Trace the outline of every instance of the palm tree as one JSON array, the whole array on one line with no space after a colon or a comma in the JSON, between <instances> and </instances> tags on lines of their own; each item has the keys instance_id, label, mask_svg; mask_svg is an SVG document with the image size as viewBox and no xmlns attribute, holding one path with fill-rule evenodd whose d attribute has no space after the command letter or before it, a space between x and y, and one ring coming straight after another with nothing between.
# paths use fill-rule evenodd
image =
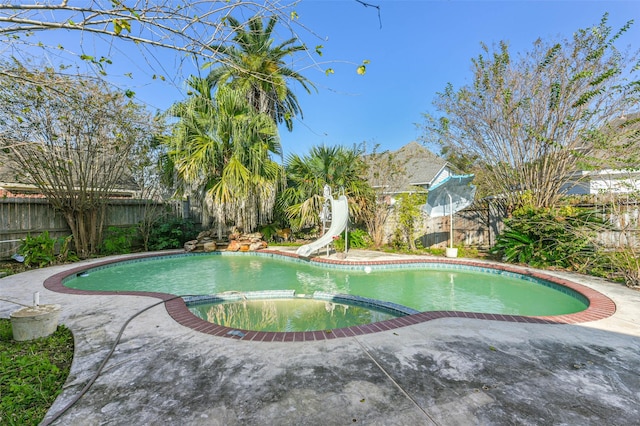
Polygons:
<instances>
[{"instance_id":1,"label":"palm tree","mask_svg":"<svg viewBox=\"0 0 640 426\"><path fill-rule=\"evenodd\" d=\"M215 86L230 85L235 89L243 93L256 111L269 115L277 123L285 123L288 130L292 130L292 118L297 115L303 116L296 96L287 85L288 80L297 81L309 94L315 86L303 76L285 66L284 57L306 49L305 45L294 45L296 38L289 39L274 47L272 33L277 21L276 17L270 18L266 27L263 26L262 17L256 16L248 20L246 30L239 21L231 17L226 18L234 34L232 45L211 45L210 48L218 54L220 66L212 70L207 79ZM213 65L209 63L205 67Z\"/></svg>"},{"instance_id":2,"label":"palm tree","mask_svg":"<svg viewBox=\"0 0 640 426\"><path fill-rule=\"evenodd\" d=\"M169 112L178 120L169 139L170 155L180 180L187 185L184 189L199 192L207 202L210 211L217 220L220 232L225 224L232 223L248 231L255 229L258 224L268 222L271 217L277 188L283 177L282 167L271 159L271 154L282 155L275 124L269 116L258 113L248 104L243 94L227 86L218 88L215 98L211 97L212 85L207 79L193 77L187 82L193 90L189 99L173 106Z\"/></svg>"},{"instance_id":3,"label":"palm tree","mask_svg":"<svg viewBox=\"0 0 640 426\"><path fill-rule=\"evenodd\" d=\"M287 216L291 223L293 229L298 229L319 224L319 216L324 202L323 191L325 183L335 190L343 190L349 201L350 215L358 220L363 206L371 190L365 178L365 165L362 157L363 151L359 148L355 147L351 149L340 146L330 147L316 146L311 149L309 155L303 157L293 154L288 156L285 162L285 167L287 178L287 188L279 195L278 206Z\"/></svg>"}]
</instances>

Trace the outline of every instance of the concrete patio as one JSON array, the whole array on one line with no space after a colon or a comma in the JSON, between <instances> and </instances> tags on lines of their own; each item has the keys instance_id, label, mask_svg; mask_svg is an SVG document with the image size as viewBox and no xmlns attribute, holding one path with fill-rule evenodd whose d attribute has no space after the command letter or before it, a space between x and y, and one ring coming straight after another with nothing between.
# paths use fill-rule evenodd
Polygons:
<instances>
[{"instance_id":1,"label":"concrete patio","mask_svg":"<svg viewBox=\"0 0 640 426\"><path fill-rule=\"evenodd\" d=\"M310 342L255 342L208 335L180 325L171 318L162 304L145 311L128 324L117 347L89 391L52 424L67 425L266 425L468 425L507 424L530 425L632 425L640 423L640 293L618 284L576 274L545 272L551 275L567 278L605 294L616 303L616 314L602 320L570 325L517 323L460 318L443 318L378 333ZM43 288L45 278L79 264L36 270L0 279L0 297L30 304L34 292L39 291L41 303L56 303L63 306L61 322L73 331L76 349L73 365L64 390L49 412L46 422L78 395L105 358L126 321L137 312L158 302L157 298L141 296L61 294ZM350 260L397 259L395 255L353 251ZM0 301L0 317L6 317L19 306Z\"/></svg>"}]
</instances>

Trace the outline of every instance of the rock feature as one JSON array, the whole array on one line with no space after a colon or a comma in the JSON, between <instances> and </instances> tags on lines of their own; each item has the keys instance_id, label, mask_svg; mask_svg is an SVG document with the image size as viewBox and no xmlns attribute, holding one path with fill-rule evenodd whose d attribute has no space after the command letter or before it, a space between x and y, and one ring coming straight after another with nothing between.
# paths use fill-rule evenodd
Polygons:
<instances>
[{"instance_id":1,"label":"rock feature","mask_svg":"<svg viewBox=\"0 0 640 426\"><path fill-rule=\"evenodd\" d=\"M244 234L239 232L235 232L229 235L229 244L226 251L254 251L262 249L267 248L268 244L263 239L263 235L260 233L256 233Z\"/></svg>"},{"instance_id":2,"label":"rock feature","mask_svg":"<svg viewBox=\"0 0 640 426\"><path fill-rule=\"evenodd\" d=\"M198 240L189 240L191 241L187 241L184 245L184 250L188 252L192 252L196 250L197 248L197 246Z\"/></svg>"},{"instance_id":3,"label":"rock feature","mask_svg":"<svg viewBox=\"0 0 640 426\"><path fill-rule=\"evenodd\" d=\"M235 230L228 236L229 242L228 244L216 241L215 236L216 230L208 230L200 233L195 240L188 241L184 245L184 250L188 252L208 252L225 249L226 245L226 251L255 251L269 247L261 233L252 233L246 234Z\"/></svg>"},{"instance_id":4,"label":"rock feature","mask_svg":"<svg viewBox=\"0 0 640 426\"><path fill-rule=\"evenodd\" d=\"M209 252L214 251L217 249L217 243L214 241L210 241L212 242L206 242L203 244L203 248L205 252Z\"/></svg>"}]
</instances>

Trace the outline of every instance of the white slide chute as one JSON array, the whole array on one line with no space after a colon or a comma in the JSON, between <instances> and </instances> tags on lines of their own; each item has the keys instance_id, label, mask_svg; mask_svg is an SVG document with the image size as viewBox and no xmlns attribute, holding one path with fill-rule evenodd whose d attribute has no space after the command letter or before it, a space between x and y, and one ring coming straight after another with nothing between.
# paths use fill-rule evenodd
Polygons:
<instances>
[{"instance_id":1,"label":"white slide chute","mask_svg":"<svg viewBox=\"0 0 640 426\"><path fill-rule=\"evenodd\" d=\"M347 196L342 195L336 200L331 197L331 225L325 234L318 239L308 244L302 246L297 249L296 254L302 257L309 257L314 252L326 246L332 242L334 236L339 236L347 227L349 216Z\"/></svg>"}]
</instances>

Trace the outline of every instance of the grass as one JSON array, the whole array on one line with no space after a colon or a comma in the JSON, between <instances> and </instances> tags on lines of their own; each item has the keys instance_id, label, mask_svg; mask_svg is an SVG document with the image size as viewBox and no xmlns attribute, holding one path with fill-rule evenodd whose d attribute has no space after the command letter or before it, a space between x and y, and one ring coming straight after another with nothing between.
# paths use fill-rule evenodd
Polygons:
<instances>
[{"instance_id":1,"label":"grass","mask_svg":"<svg viewBox=\"0 0 640 426\"><path fill-rule=\"evenodd\" d=\"M0 319L0 425L36 425L40 423L60 392L68 376L73 356L73 337L71 331L63 326L59 326L56 332L49 337L23 342L13 341L10 319Z\"/></svg>"},{"instance_id":2,"label":"grass","mask_svg":"<svg viewBox=\"0 0 640 426\"><path fill-rule=\"evenodd\" d=\"M14 260L0 260L0 277L3 275L11 275L26 271L28 268L23 264L25 263L20 263Z\"/></svg>"}]
</instances>

